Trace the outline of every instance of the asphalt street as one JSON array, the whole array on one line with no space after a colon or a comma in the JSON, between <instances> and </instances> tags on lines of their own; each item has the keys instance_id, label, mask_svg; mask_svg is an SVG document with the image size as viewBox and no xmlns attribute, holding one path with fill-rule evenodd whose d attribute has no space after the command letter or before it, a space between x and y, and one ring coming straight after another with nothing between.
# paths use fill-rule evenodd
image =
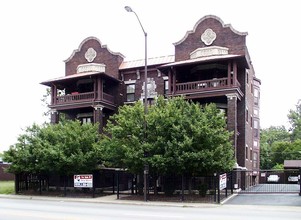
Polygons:
<instances>
[{"instance_id":1,"label":"asphalt street","mask_svg":"<svg viewBox=\"0 0 301 220\"><path fill-rule=\"evenodd\" d=\"M281 220L286 219L295 220L299 220L301 215L301 211L300 207L292 206L279 206L253 205L215 205L179 206L175 206L171 204L166 205L159 203L154 204L150 203L133 204L125 203L119 204L107 203L91 202L84 200L73 201L61 199L45 200L38 198L21 198L23 197L8 198L0 197L0 219L3 220L65 220L120 220L134 220L138 219L149 220L161 220L165 219L182 220L232 220Z\"/></svg>"},{"instance_id":2,"label":"asphalt street","mask_svg":"<svg viewBox=\"0 0 301 220\"><path fill-rule=\"evenodd\" d=\"M225 204L230 205L259 205L278 206L299 206L301 210L301 196L300 196L296 193L292 194L240 194L232 198L225 202Z\"/></svg>"}]
</instances>

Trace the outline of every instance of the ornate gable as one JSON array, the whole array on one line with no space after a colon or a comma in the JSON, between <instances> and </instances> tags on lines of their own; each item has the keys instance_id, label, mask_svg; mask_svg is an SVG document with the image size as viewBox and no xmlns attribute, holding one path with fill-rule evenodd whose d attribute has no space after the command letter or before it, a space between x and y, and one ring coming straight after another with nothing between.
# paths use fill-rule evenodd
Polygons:
<instances>
[{"instance_id":1,"label":"ornate gable","mask_svg":"<svg viewBox=\"0 0 301 220\"><path fill-rule=\"evenodd\" d=\"M74 50L70 57L64 61L66 66L65 73L66 76L81 73L88 73L102 72L115 78L118 78L118 68L123 61L124 57L121 53L117 53L110 51L106 45L102 45L99 39L92 37L88 37L79 45L78 49Z\"/></svg>"},{"instance_id":2,"label":"ornate gable","mask_svg":"<svg viewBox=\"0 0 301 220\"><path fill-rule=\"evenodd\" d=\"M209 15L202 18L197 22L192 30L187 32L185 36L178 42L174 43L175 47L175 60L177 61L186 60L217 55L227 55L225 54L244 55L245 53L245 38L247 34L246 32L241 32L237 31L229 24L224 24L222 20L218 16Z\"/></svg>"}]
</instances>

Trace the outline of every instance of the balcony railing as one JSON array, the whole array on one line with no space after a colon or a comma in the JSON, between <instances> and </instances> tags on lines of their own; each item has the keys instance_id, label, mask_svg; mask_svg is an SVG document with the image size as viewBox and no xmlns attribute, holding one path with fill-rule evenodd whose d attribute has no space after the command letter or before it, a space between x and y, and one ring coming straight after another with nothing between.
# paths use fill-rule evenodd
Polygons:
<instances>
[{"instance_id":1,"label":"balcony railing","mask_svg":"<svg viewBox=\"0 0 301 220\"><path fill-rule=\"evenodd\" d=\"M56 97L56 103L54 104L66 104L79 103L85 101L91 101L95 100L96 96L95 98L94 92L88 92L84 93L74 93L66 95ZM106 93L103 93L102 101L103 100L113 104L114 102L114 96L110 95Z\"/></svg>"},{"instance_id":2,"label":"balcony railing","mask_svg":"<svg viewBox=\"0 0 301 220\"><path fill-rule=\"evenodd\" d=\"M217 89L226 88L233 86L233 81L232 79L229 85L228 80L228 78L219 78L215 79L201 81L198 81L182 83L177 83L176 86L176 91L174 91L178 94L182 93L193 92L209 90L213 90ZM237 80L236 82L237 86L241 86L240 85Z\"/></svg>"},{"instance_id":3,"label":"balcony railing","mask_svg":"<svg viewBox=\"0 0 301 220\"><path fill-rule=\"evenodd\" d=\"M114 100L114 96L111 95L106 93L103 93L103 100L110 102L110 103L114 103L115 101Z\"/></svg>"}]
</instances>

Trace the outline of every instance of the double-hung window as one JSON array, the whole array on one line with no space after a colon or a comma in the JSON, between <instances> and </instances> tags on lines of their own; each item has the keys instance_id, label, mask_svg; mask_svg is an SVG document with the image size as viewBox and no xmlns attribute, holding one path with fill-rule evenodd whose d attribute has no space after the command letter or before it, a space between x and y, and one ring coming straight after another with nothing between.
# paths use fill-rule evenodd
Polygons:
<instances>
[{"instance_id":1,"label":"double-hung window","mask_svg":"<svg viewBox=\"0 0 301 220\"><path fill-rule=\"evenodd\" d=\"M135 100L135 84L127 84L126 87L126 101L129 102L134 102Z\"/></svg>"}]
</instances>

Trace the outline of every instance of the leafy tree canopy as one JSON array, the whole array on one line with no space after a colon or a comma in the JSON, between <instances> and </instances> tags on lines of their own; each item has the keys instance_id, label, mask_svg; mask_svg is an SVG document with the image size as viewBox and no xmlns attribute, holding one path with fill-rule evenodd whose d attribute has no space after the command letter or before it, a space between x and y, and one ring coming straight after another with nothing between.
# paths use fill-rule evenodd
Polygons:
<instances>
[{"instance_id":1,"label":"leafy tree canopy","mask_svg":"<svg viewBox=\"0 0 301 220\"><path fill-rule=\"evenodd\" d=\"M264 130L263 128L261 131L261 144L263 145L267 145L271 146L274 142L279 141L290 141L290 133L286 130L285 126L272 126Z\"/></svg>"},{"instance_id":2,"label":"leafy tree canopy","mask_svg":"<svg viewBox=\"0 0 301 220\"><path fill-rule=\"evenodd\" d=\"M275 161L274 162L275 157L274 156L273 157L274 153L272 146L279 142L283 142L288 143L290 140L290 134L286 129L284 126L271 126L270 128L264 129L261 130L260 149L260 155L261 153L260 160L260 165L261 169L272 169L278 162L279 164L279 160ZM283 160L281 163L283 164Z\"/></svg>"},{"instance_id":3,"label":"leafy tree canopy","mask_svg":"<svg viewBox=\"0 0 301 220\"><path fill-rule=\"evenodd\" d=\"M98 132L97 125L87 124L82 124L78 121L63 120L57 124L45 124L41 126L34 124L30 127L26 128L25 133L18 137L18 141L15 145L11 146L9 150L4 152L4 160L13 164L9 168L9 172L16 173L25 172L39 174L46 174L51 172L55 172L64 175L72 174L80 172L87 172L95 169L99 161L99 153L95 144L98 140Z\"/></svg>"},{"instance_id":4,"label":"leafy tree canopy","mask_svg":"<svg viewBox=\"0 0 301 220\"><path fill-rule=\"evenodd\" d=\"M106 128L106 133L111 134L100 142L101 148L108 165L113 166L127 168L133 172L138 173L142 171L145 163L150 166L151 172L161 174L178 173L208 173L231 170L234 163L234 156L233 149L230 139L231 133L227 131L226 126L225 117L216 106L212 104L204 106L191 102L187 101L182 97L172 98L165 101L163 97L159 97L153 105L149 106L147 115L144 115L144 111L142 103L138 102L131 106L126 106L120 107L119 112L112 117ZM144 131L144 123L148 125Z\"/></svg>"},{"instance_id":5,"label":"leafy tree canopy","mask_svg":"<svg viewBox=\"0 0 301 220\"><path fill-rule=\"evenodd\" d=\"M300 160L301 158L301 112L301 101L296 106L296 110L290 110L288 116L289 121L291 126L288 132L284 126L277 126L279 127L271 126L270 128L261 130L261 139L260 143L261 149L261 154L260 161L262 169L269 169L283 166L284 160Z\"/></svg>"},{"instance_id":6,"label":"leafy tree canopy","mask_svg":"<svg viewBox=\"0 0 301 220\"><path fill-rule=\"evenodd\" d=\"M290 129L292 132L291 136L293 141L298 140L296 139L301 139L301 102L300 100L296 106L296 109L294 110L291 109L289 112L288 117L291 127Z\"/></svg>"}]
</instances>

